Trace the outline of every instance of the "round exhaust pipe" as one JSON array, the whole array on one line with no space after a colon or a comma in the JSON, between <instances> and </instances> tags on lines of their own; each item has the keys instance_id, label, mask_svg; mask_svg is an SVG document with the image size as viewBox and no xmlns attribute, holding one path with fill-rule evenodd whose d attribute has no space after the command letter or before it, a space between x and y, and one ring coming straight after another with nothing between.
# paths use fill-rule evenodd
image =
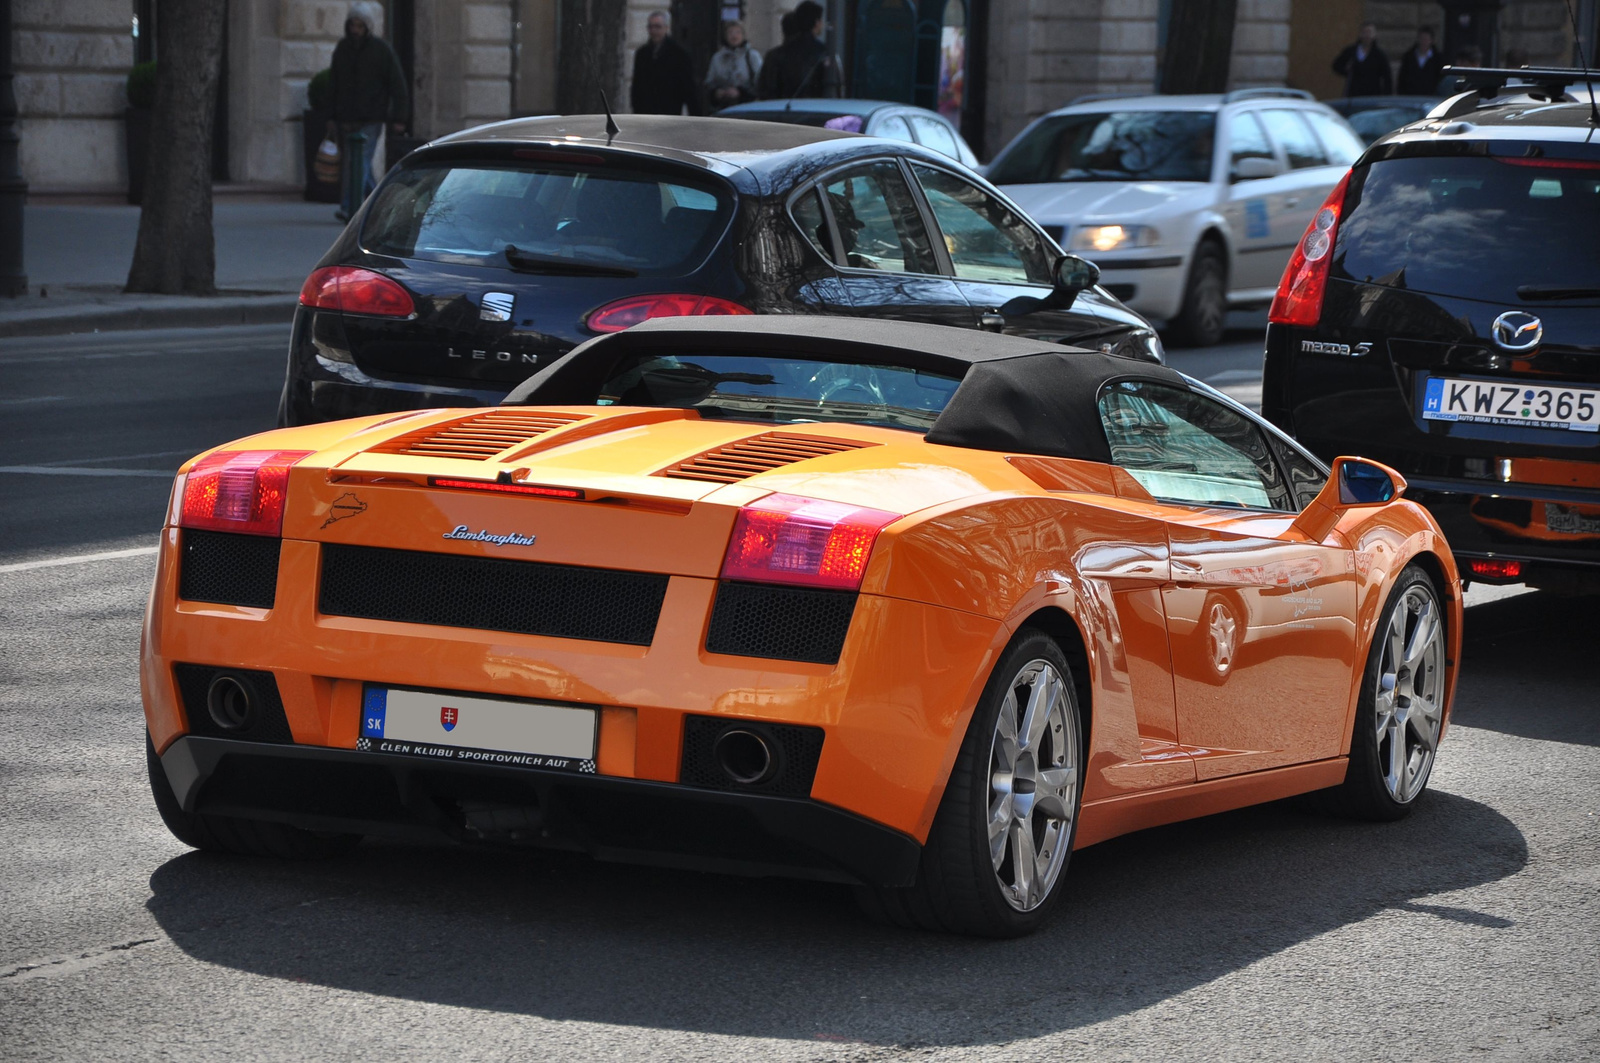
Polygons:
<instances>
[{"instance_id":1,"label":"round exhaust pipe","mask_svg":"<svg viewBox=\"0 0 1600 1063\"><path fill-rule=\"evenodd\" d=\"M779 766L778 754L766 736L747 729L729 729L720 734L713 745L713 755L718 765L729 778L740 785L752 786L767 782L777 774Z\"/></svg>"},{"instance_id":2,"label":"round exhaust pipe","mask_svg":"<svg viewBox=\"0 0 1600 1063\"><path fill-rule=\"evenodd\" d=\"M221 672L214 677L208 688L206 699L207 710L213 722L224 731L239 731L247 728L253 721L255 702L253 691L246 681L234 674Z\"/></svg>"}]
</instances>

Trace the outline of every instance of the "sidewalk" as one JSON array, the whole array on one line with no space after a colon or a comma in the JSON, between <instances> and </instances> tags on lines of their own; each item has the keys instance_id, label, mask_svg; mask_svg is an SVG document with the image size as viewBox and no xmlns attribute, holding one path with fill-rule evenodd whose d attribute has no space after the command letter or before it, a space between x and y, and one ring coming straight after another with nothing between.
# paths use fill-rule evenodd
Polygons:
<instances>
[{"instance_id":1,"label":"sidewalk","mask_svg":"<svg viewBox=\"0 0 1600 1063\"><path fill-rule=\"evenodd\" d=\"M301 284L344 227L333 218L334 205L293 202L216 202L213 212L218 295L209 297L130 295L121 292L132 259L140 208L126 205L29 205L24 209L25 268L30 284L28 296L0 300L0 337L164 327L192 327L289 322Z\"/></svg>"}]
</instances>

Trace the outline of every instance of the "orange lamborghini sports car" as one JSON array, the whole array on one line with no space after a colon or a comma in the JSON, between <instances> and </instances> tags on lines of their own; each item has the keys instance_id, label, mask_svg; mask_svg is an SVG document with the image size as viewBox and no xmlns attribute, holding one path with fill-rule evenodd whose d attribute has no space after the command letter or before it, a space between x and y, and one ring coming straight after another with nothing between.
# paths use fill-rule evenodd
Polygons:
<instances>
[{"instance_id":1,"label":"orange lamborghini sports car","mask_svg":"<svg viewBox=\"0 0 1600 1063\"><path fill-rule=\"evenodd\" d=\"M1461 583L1445 540L1393 471L1355 458L1324 466L1244 408L1171 369L1031 340L912 324L820 318L728 317L655 321L581 345L518 388L501 408L420 410L262 433L200 455L178 473L143 635L142 680L154 801L175 836L199 848L284 856L331 854L372 833L581 849L597 857L851 882L871 914L904 924L996 937L1026 933L1048 913L1073 850L1140 828L1303 793L1367 819L1396 819L1422 794L1448 717L1460 645Z\"/></svg>"}]
</instances>

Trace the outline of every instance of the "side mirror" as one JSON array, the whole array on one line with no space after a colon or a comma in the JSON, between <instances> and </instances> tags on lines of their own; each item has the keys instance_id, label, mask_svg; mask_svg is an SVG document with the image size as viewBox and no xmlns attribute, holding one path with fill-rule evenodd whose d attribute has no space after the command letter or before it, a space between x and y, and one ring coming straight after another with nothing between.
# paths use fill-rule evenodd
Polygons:
<instances>
[{"instance_id":1,"label":"side mirror","mask_svg":"<svg viewBox=\"0 0 1600 1063\"><path fill-rule=\"evenodd\" d=\"M1099 283L1101 271L1093 262L1072 254L1064 254L1056 263L1053 272L1053 290L1048 297L1017 296L1000 307L1000 313L1007 318L1022 316L1044 309L1070 308L1079 293Z\"/></svg>"},{"instance_id":2,"label":"side mirror","mask_svg":"<svg viewBox=\"0 0 1600 1063\"><path fill-rule=\"evenodd\" d=\"M1235 181L1262 179L1278 176L1285 172L1285 168L1275 158L1247 157L1238 160L1234 165L1232 176Z\"/></svg>"},{"instance_id":3,"label":"side mirror","mask_svg":"<svg viewBox=\"0 0 1600 1063\"><path fill-rule=\"evenodd\" d=\"M1380 463L1357 457L1342 457L1335 459L1329 479L1317 496L1294 521L1292 528L1313 542L1323 542L1346 511L1352 508L1381 506L1401 497L1406 489L1406 481L1398 472Z\"/></svg>"}]
</instances>

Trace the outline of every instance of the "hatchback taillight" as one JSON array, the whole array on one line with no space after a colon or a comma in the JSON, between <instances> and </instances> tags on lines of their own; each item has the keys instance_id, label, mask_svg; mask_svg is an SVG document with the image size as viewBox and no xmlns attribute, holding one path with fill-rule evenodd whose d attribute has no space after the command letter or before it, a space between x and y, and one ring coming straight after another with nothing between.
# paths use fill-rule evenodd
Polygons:
<instances>
[{"instance_id":1,"label":"hatchback taillight","mask_svg":"<svg viewBox=\"0 0 1600 1063\"><path fill-rule=\"evenodd\" d=\"M400 283L380 273L353 266L333 266L316 269L308 278L300 291L299 302L307 307L381 316L408 317L416 310L411 295Z\"/></svg>"},{"instance_id":2,"label":"hatchback taillight","mask_svg":"<svg viewBox=\"0 0 1600 1063\"><path fill-rule=\"evenodd\" d=\"M1269 311L1269 321L1278 324L1306 327L1314 326L1319 322L1339 222L1350 175L1348 170L1326 199L1293 252Z\"/></svg>"},{"instance_id":3,"label":"hatchback taillight","mask_svg":"<svg viewBox=\"0 0 1600 1063\"><path fill-rule=\"evenodd\" d=\"M185 528L270 536L281 535L289 469L312 452L251 450L212 453L194 464L185 481L179 524Z\"/></svg>"},{"instance_id":4,"label":"hatchback taillight","mask_svg":"<svg viewBox=\"0 0 1600 1063\"><path fill-rule=\"evenodd\" d=\"M713 296L692 294L674 293L631 297L606 304L591 312L586 323L591 330L604 333L618 332L651 318L663 317L748 315L754 312L733 301Z\"/></svg>"},{"instance_id":5,"label":"hatchback taillight","mask_svg":"<svg viewBox=\"0 0 1600 1063\"><path fill-rule=\"evenodd\" d=\"M772 494L744 507L737 517L721 572L724 579L783 583L830 589L859 590L876 538L883 527L901 517L895 513L784 494Z\"/></svg>"}]
</instances>

